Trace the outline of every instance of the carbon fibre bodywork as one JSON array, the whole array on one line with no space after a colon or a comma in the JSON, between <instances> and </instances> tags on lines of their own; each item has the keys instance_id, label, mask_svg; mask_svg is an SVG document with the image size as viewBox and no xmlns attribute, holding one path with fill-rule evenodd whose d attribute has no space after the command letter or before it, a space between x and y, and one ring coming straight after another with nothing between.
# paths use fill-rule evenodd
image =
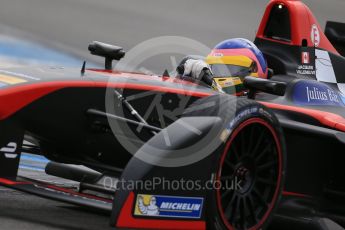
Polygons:
<instances>
[{"instance_id":1,"label":"carbon fibre bodywork","mask_svg":"<svg viewBox=\"0 0 345 230\"><path fill-rule=\"evenodd\" d=\"M109 200L55 187L41 182L28 182L26 178L16 178L19 156L21 152L23 138L39 146L39 153L54 161L61 163L84 165L106 175L132 181L148 180L158 176L171 180L184 178L188 180L205 182L216 178L219 170L218 163L224 153L224 142L209 155L199 161L177 167L164 167L157 165L155 161L145 162L140 157L157 145L164 149L161 154L168 158L175 154L175 150L187 144L194 144L205 135L211 134L211 140L220 138L212 130L225 131L222 120L216 116L186 118L181 116L189 106L203 98L220 94L206 87L174 78L108 70L87 69L82 71L78 69L26 68L0 69L0 153L0 184L45 197L107 210L112 209L111 225L119 227L173 229L219 229L226 228L218 209L214 191L203 190L181 191L167 191L158 187L153 193L158 196L170 195L169 199L202 199L202 208L195 219L148 216L135 216L139 194L147 195L153 192L144 189L120 189ZM277 143L277 152L284 152L286 143L286 169L278 171L286 177L279 207L274 213L273 225L280 227L289 222L289 229L314 224L316 218L327 218L345 227L345 185L343 181L345 156L343 152L345 141L345 98L343 94L343 68L345 62L325 36L309 9L301 1L283 0L272 0L268 6L257 35L255 42L267 57L268 65L276 74L266 83L283 82L286 86L283 97L263 92L254 93L255 101L248 102L255 111L251 115L260 116L273 124L278 123L282 128L285 141ZM123 97L128 99L136 112L144 117L148 124L132 122L134 112L126 109L115 92L119 91ZM170 131L172 146L161 144L166 140L163 131ZM182 126L181 122L201 131L199 136ZM232 123L244 121L237 113ZM111 120L120 118L123 123L112 125ZM161 116L161 111L169 111L173 116ZM147 114L153 103L159 107ZM277 27L276 20L287 27ZM303 16L309 20L299 22ZM209 144L199 145L201 149Z\"/></svg>"}]
</instances>

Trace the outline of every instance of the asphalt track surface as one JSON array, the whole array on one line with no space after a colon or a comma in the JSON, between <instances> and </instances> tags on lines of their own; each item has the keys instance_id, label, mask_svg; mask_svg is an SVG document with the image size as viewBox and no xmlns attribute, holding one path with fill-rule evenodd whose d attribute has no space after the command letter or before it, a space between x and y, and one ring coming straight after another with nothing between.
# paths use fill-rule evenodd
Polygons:
<instances>
[{"instance_id":1,"label":"asphalt track surface","mask_svg":"<svg viewBox=\"0 0 345 230\"><path fill-rule=\"evenodd\" d=\"M112 43L122 46L127 50L141 42L154 37L171 35L192 38L210 47L225 39L235 37L242 37L253 39L267 2L266 0L218 0L212 1L196 0L67 0L0 0L0 33L34 41L57 49L62 52L67 52L86 60L100 62L99 58L91 57L87 51L87 45L90 41L97 40ZM110 229L108 225L109 219L108 214L96 212L92 210L77 207L58 202L50 201L0 187L0 230L32 229ZM345 21L345 0L305 0L319 20L320 24L324 27L326 20ZM160 59L150 64L153 68L166 65L165 60ZM26 175L39 175L27 169L23 171Z\"/></svg>"},{"instance_id":2,"label":"asphalt track surface","mask_svg":"<svg viewBox=\"0 0 345 230\"><path fill-rule=\"evenodd\" d=\"M53 201L48 201L45 199L30 195L0 187L0 230L14 230L19 229L24 230L35 229L39 230L52 229L67 229L71 230L92 229L94 230L99 229L114 229L109 226L109 215L105 213L101 213L97 211Z\"/></svg>"}]
</instances>

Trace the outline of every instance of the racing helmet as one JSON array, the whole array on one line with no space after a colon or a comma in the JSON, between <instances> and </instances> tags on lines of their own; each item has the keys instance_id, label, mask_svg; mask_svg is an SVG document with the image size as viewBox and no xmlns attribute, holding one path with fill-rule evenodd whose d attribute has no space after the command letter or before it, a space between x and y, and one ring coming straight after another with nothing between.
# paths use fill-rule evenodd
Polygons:
<instances>
[{"instance_id":1,"label":"racing helmet","mask_svg":"<svg viewBox=\"0 0 345 230\"><path fill-rule=\"evenodd\" d=\"M245 90L243 84L244 77L249 76L264 78L267 78L268 73L268 69L266 61L262 52L258 49L254 43L246 39L240 38L235 38L223 41L216 45L208 56L206 57L206 61L210 66L214 76L214 81L226 92L232 94L241 95Z\"/></svg>"}]
</instances>

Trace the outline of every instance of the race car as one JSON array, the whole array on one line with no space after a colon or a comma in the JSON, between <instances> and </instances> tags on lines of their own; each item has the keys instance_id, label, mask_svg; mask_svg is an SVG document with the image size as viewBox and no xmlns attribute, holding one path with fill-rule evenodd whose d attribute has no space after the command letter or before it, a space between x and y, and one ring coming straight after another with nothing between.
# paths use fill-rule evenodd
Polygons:
<instances>
[{"instance_id":1,"label":"race car","mask_svg":"<svg viewBox=\"0 0 345 230\"><path fill-rule=\"evenodd\" d=\"M126 57L122 48L94 41L89 47L91 53L105 58L105 69L86 69L85 61L81 69L63 68L27 67L0 69L0 184L11 188L52 199L95 208L111 211L110 225L117 228L144 229L265 229L270 225L282 229L342 229L345 225L344 211L345 187L342 176L345 175L343 150L345 142L345 105L343 72L345 39L345 24L328 22L325 35L307 5L295 0L271 0L267 7L254 43L264 52L269 67L275 73L268 79L245 77L244 84L249 91L243 98L225 94L199 84L170 77L166 73L160 76L113 70L112 62ZM46 166L46 173L79 182L78 188L70 188L17 175L21 152L43 155L52 161Z\"/></svg>"}]
</instances>

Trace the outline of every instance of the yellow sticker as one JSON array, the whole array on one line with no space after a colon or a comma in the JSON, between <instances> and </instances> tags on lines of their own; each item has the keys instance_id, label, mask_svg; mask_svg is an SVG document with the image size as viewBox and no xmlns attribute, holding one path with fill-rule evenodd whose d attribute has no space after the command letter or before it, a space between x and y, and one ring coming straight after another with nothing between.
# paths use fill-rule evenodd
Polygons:
<instances>
[{"instance_id":1,"label":"yellow sticker","mask_svg":"<svg viewBox=\"0 0 345 230\"><path fill-rule=\"evenodd\" d=\"M155 209L156 212L159 213L158 211L158 207L155 205L157 204L152 202L156 202L156 198L154 196L150 195L139 195L136 202L134 214L137 215L144 215L143 210L141 210L141 207L147 207L152 206L152 209Z\"/></svg>"},{"instance_id":2,"label":"yellow sticker","mask_svg":"<svg viewBox=\"0 0 345 230\"><path fill-rule=\"evenodd\" d=\"M226 129L224 129L221 134L220 136L220 140L225 143L230 135L230 131Z\"/></svg>"},{"instance_id":3,"label":"yellow sticker","mask_svg":"<svg viewBox=\"0 0 345 230\"><path fill-rule=\"evenodd\" d=\"M241 79L237 77L215 77L214 79L220 87L224 88L227 87L238 85L242 83Z\"/></svg>"},{"instance_id":4,"label":"yellow sticker","mask_svg":"<svg viewBox=\"0 0 345 230\"><path fill-rule=\"evenodd\" d=\"M5 75L0 74L0 82L1 82L9 84L16 84L28 82L26 80L19 78L11 76Z\"/></svg>"}]
</instances>

